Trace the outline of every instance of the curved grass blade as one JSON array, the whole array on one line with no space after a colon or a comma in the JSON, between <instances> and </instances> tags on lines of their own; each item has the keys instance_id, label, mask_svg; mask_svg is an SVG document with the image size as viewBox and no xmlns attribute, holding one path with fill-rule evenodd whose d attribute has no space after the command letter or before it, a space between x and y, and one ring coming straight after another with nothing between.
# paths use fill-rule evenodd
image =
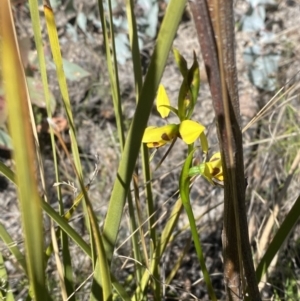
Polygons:
<instances>
[{"instance_id":1,"label":"curved grass blade","mask_svg":"<svg viewBox=\"0 0 300 301\"><path fill-rule=\"evenodd\" d=\"M29 99L24 72L20 57L16 35L14 28L11 10L10 1L6 0L1 1L0 13L1 47L2 72L4 83L5 97L8 103L9 121L9 126L14 148L14 157L16 168L16 178L18 185L18 192L25 244L27 265L32 293L36 300L49 300L45 279L43 253L43 228L42 215L40 203L41 203L38 191L34 167L35 158L33 136L30 122L29 105Z\"/></svg>"},{"instance_id":2,"label":"curved grass blade","mask_svg":"<svg viewBox=\"0 0 300 301\"><path fill-rule=\"evenodd\" d=\"M189 171L192 161L194 153L196 149L192 150L184 163L180 177L180 184L179 182L180 190L180 194L182 201L183 205L188 216L190 226L195 247L198 257L199 262L203 273L203 276L207 286L209 295L211 300L217 300L215 293L213 289L209 274L206 267L205 262L204 255L202 249L201 243L199 238L195 220L194 216L190 202L190 196L189 198L190 190L190 182Z\"/></svg>"},{"instance_id":3,"label":"curved grass blade","mask_svg":"<svg viewBox=\"0 0 300 301\"><path fill-rule=\"evenodd\" d=\"M6 245L10 251L14 256L22 268L25 274L28 275L26 260L25 256L23 255L17 246L17 243L12 239L10 235L2 224L0 222L0 236L3 241Z\"/></svg>"},{"instance_id":4,"label":"curved grass blade","mask_svg":"<svg viewBox=\"0 0 300 301\"><path fill-rule=\"evenodd\" d=\"M274 257L289 235L289 234L294 227L296 223L299 219L300 205L300 195L297 199L281 225L273 239L264 255L259 264L256 270L256 274L257 282L259 283L263 276L266 272L272 261Z\"/></svg>"},{"instance_id":5,"label":"curved grass blade","mask_svg":"<svg viewBox=\"0 0 300 301\"><path fill-rule=\"evenodd\" d=\"M8 277L5 266L4 260L1 251L0 253L0 277L1 281L0 292L0 299L3 300L10 301L14 301L14 297L8 281Z\"/></svg>"},{"instance_id":6,"label":"curved grass blade","mask_svg":"<svg viewBox=\"0 0 300 301\"><path fill-rule=\"evenodd\" d=\"M67 83L65 74L63 68L63 64L56 25L54 14L49 1L48 0L44 0L44 11L50 44L51 50L56 68L57 76L58 81L63 101L64 108L66 113L70 129L70 135L72 151L76 168L76 173L82 189L83 189L82 172L76 136L74 121L68 91Z\"/></svg>"},{"instance_id":7,"label":"curved grass blade","mask_svg":"<svg viewBox=\"0 0 300 301\"><path fill-rule=\"evenodd\" d=\"M67 222L69 222L73 214L83 198L83 192L82 192L78 194L78 195L75 199L72 206L63 216ZM45 253L46 257L46 259L47 261L50 257L53 251L53 247L51 242L50 244L46 249ZM60 229L57 229L55 235L58 242L60 239ZM88 192L89 188L89 185L88 184L85 188Z\"/></svg>"},{"instance_id":8,"label":"curved grass blade","mask_svg":"<svg viewBox=\"0 0 300 301\"><path fill-rule=\"evenodd\" d=\"M15 183L15 176L14 172L1 161L0 162L0 172L9 180L14 183Z\"/></svg>"},{"instance_id":9,"label":"curved grass blade","mask_svg":"<svg viewBox=\"0 0 300 301\"><path fill-rule=\"evenodd\" d=\"M189 251L191 246L191 241L192 243L191 236L187 241L184 247L179 254L178 258L172 266L171 270L165 281L165 284L169 285L177 273L180 268L182 263Z\"/></svg>"},{"instance_id":10,"label":"curved grass blade","mask_svg":"<svg viewBox=\"0 0 300 301\"><path fill-rule=\"evenodd\" d=\"M90 247L82 238L68 223L65 219L65 218L59 215L49 204L44 201L42 201L41 205L42 209L46 212L49 217L56 222L63 231L67 233L70 238L90 257L92 256Z\"/></svg>"},{"instance_id":11,"label":"curved grass blade","mask_svg":"<svg viewBox=\"0 0 300 301\"><path fill-rule=\"evenodd\" d=\"M130 301L130 298L127 293L123 286L118 283L113 276L112 274L111 277L112 283L114 288L118 294L122 299L124 301Z\"/></svg>"}]
</instances>

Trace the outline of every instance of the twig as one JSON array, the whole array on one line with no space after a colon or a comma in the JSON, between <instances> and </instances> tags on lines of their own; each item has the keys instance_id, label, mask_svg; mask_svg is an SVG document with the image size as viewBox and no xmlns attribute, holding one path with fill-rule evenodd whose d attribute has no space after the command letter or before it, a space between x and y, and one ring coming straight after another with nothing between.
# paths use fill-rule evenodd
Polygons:
<instances>
[{"instance_id":1,"label":"twig","mask_svg":"<svg viewBox=\"0 0 300 301\"><path fill-rule=\"evenodd\" d=\"M245 186L242 140L237 84L237 79L234 48L234 23L232 1L221 1L195 0L190 3L206 69L216 116L220 147L222 155L224 178L224 225L222 237L224 261L224 274L227 300L243 300L247 298L246 289L251 300L259 301L260 297L256 281L249 240L245 203ZM241 284L246 280L245 286Z\"/></svg>"}]
</instances>

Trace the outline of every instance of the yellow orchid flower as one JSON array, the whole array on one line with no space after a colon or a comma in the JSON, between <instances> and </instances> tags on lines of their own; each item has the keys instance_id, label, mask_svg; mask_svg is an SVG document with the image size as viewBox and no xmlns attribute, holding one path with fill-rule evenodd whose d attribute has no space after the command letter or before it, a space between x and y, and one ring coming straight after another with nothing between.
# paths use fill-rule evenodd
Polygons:
<instances>
[{"instance_id":1,"label":"yellow orchid flower","mask_svg":"<svg viewBox=\"0 0 300 301\"><path fill-rule=\"evenodd\" d=\"M206 137L204 132L205 128L202 124L199 123L186 118L187 119L181 120L181 124L171 124L161 127L155 127L151 126L146 128L143 137L142 142L147 144L147 147L152 148L158 148L164 145L178 137L182 139L185 143L189 145L195 142L200 137L200 142L204 152L207 153L208 149L208 145ZM171 111L179 117L179 113L178 110L170 105L170 101L164 86L160 84L157 94L156 103L157 110L162 118L166 118ZM185 106L183 109L186 110ZM186 115L182 113L181 115Z\"/></svg>"},{"instance_id":2,"label":"yellow orchid flower","mask_svg":"<svg viewBox=\"0 0 300 301\"><path fill-rule=\"evenodd\" d=\"M189 120L185 120L179 124L170 124L165 126L159 127L155 127L151 126L146 128L143 137L142 142L147 144L147 147L152 148L157 148L162 146L171 141L176 137L180 137L186 144L194 143L196 139L200 137L200 135L205 131L205 127L199 123Z\"/></svg>"},{"instance_id":3,"label":"yellow orchid flower","mask_svg":"<svg viewBox=\"0 0 300 301\"><path fill-rule=\"evenodd\" d=\"M216 152L210 159L209 162L205 163L208 166L209 172L212 178L214 178L220 181L224 181L223 171L222 167L221 154L220 152Z\"/></svg>"},{"instance_id":4,"label":"yellow orchid flower","mask_svg":"<svg viewBox=\"0 0 300 301\"><path fill-rule=\"evenodd\" d=\"M201 175L207 179L210 183L214 185L213 179L220 181L224 181L223 170L222 165L221 156L220 152L217 152L211 157L209 161L201 164L197 166L193 166L193 167L189 169L189 176L191 177L197 175Z\"/></svg>"},{"instance_id":5,"label":"yellow orchid flower","mask_svg":"<svg viewBox=\"0 0 300 301\"><path fill-rule=\"evenodd\" d=\"M171 142L174 138L178 136L179 130L179 125L177 124L170 124L165 126L159 127L155 127L151 126L146 128L144 134L142 141L144 143L146 143L148 148L157 148L162 146L169 142Z\"/></svg>"}]
</instances>

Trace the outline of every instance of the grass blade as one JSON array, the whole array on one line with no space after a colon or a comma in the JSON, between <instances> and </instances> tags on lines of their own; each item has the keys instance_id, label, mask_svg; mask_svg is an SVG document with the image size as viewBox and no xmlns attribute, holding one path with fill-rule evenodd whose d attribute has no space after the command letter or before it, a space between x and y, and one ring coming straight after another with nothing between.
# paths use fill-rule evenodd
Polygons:
<instances>
[{"instance_id":1,"label":"grass blade","mask_svg":"<svg viewBox=\"0 0 300 301\"><path fill-rule=\"evenodd\" d=\"M28 275L27 269L25 256L23 255L17 246L17 243L12 239L10 235L2 224L0 224L0 236L3 241L6 245L12 254L13 254L17 261L19 263L26 275Z\"/></svg>"},{"instance_id":2,"label":"grass blade","mask_svg":"<svg viewBox=\"0 0 300 301\"><path fill-rule=\"evenodd\" d=\"M16 168L16 178L18 185L18 192L25 244L27 265L31 288L35 300L48 300L48 294L45 281L43 253L43 242L44 236L41 209L41 203L37 187L36 177L33 162L35 162L34 143L30 121L29 106L30 102L28 94L24 72L20 58L16 34L13 23L13 18L11 12L10 1L5 0L1 2L0 16L2 64L2 72L4 81L5 97L8 104L9 120L9 126L14 148L14 157Z\"/></svg>"},{"instance_id":3,"label":"grass blade","mask_svg":"<svg viewBox=\"0 0 300 301\"><path fill-rule=\"evenodd\" d=\"M91 251L90 247L82 238L68 223L65 219L65 218L59 215L49 204L44 201L42 201L41 205L43 210L47 213L48 216L56 222L63 231L67 233L70 238L90 257L91 257Z\"/></svg>"},{"instance_id":4,"label":"grass blade","mask_svg":"<svg viewBox=\"0 0 300 301\"><path fill-rule=\"evenodd\" d=\"M15 175L12 170L8 167L1 161L0 162L0 172L9 180L14 183L15 183Z\"/></svg>"},{"instance_id":5,"label":"grass blade","mask_svg":"<svg viewBox=\"0 0 300 301\"><path fill-rule=\"evenodd\" d=\"M170 49L187 0L171 0L169 4L160 30L158 36L156 45L139 99L136 111L126 141L121 161L119 165L117 176L113 189L104 225L104 229L105 247L107 254L108 261L111 261L121 219L125 202L127 196L135 165L141 143L143 133L149 116L159 83L161 79Z\"/></svg>"},{"instance_id":6,"label":"grass blade","mask_svg":"<svg viewBox=\"0 0 300 301\"><path fill-rule=\"evenodd\" d=\"M8 278L6 271L6 270L3 257L1 251L0 254L0 277L1 281L0 294L0 299L3 300L10 301L14 301L14 297L12 293L12 291L9 285Z\"/></svg>"},{"instance_id":7,"label":"grass blade","mask_svg":"<svg viewBox=\"0 0 300 301\"><path fill-rule=\"evenodd\" d=\"M260 262L256 270L256 277L258 282L260 281L270 265L274 257L289 235L289 234L294 227L296 223L299 219L300 205L300 195L295 202L293 206L281 225L269 246L266 252Z\"/></svg>"}]
</instances>

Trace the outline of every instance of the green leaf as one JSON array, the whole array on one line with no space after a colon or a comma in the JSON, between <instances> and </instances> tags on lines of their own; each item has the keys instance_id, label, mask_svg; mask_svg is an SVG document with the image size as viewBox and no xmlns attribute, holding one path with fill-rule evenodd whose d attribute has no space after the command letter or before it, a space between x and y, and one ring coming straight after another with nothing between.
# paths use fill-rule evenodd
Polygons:
<instances>
[{"instance_id":1,"label":"green leaf","mask_svg":"<svg viewBox=\"0 0 300 301\"><path fill-rule=\"evenodd\" d=\"M187 80L188 79L184 78L182 83L180 87L178 98L178 116L181 122L182 121L188 118L186 113L190 106L190 100L188 96L189 92L189 88L188 85Z\"/></svg>"},{"instance_id":2,"label":"green leaf","mask_svg":"<svg viewBox=\"0 0 300 301\"><path fill-rule=\"evenodd\" d=\"M194 53L194 59L193 64L189 70L188 71L188 76L187 74L188 80L188 84L190 91L190 98L191 104L188 111L188 118L190 118L193 112L198 96L200 85L200 76L199 65L197 59L195 51Z\"/></svg>"},{"instance_id":3,"label":"green leaf","mask_svg":"<svg viewBox=\"0 0 300 301\"><path fill-rule=\"evenodd\" d=\"M187 61L184 58L180 53L178 49L174 48L173 49L173 53L175 60L176 63L183 77L183 78L187 78L186 77L188 73Z\"/></svg>"},{"instance_id":4,"label":"green leaf","mask_svg":"<svg viewBox=\"0 0 300 301\"><path fill-rule=\"evenodd\" d=\"M62 59L63 63L63 67L65 75L66 78L71 81L78 81L86 77L90 76L90 73L85 70L77 64L71 62L65 59Z\"/></svg>"}]
</instances>

